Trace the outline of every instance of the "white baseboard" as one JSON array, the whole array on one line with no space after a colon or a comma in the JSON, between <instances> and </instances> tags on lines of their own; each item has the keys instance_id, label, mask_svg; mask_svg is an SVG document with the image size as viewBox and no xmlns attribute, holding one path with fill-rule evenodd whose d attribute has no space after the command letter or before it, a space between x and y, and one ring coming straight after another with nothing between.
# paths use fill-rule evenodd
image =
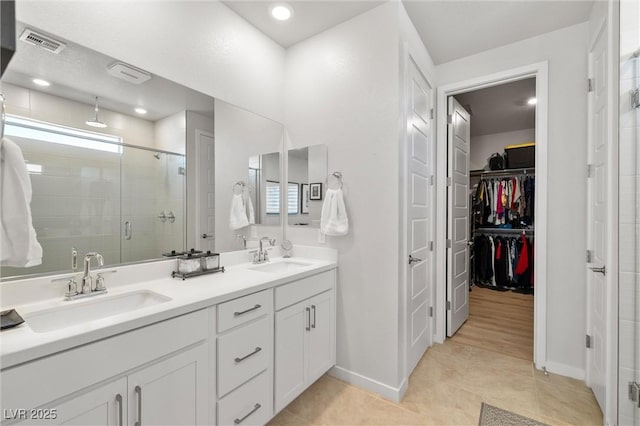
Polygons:
<instances>
[{"instance_id":1,"label":"white baseboard","mask_svg":"<svg viewBox=\"0 0 640 426\"><path fill-rule=\"evenodd\" d=\"M548 372L570 377L575 379L584 381L586 377L585 369L582 369L567 365L550 361L547 361L545 366Z\"/></svg>"},{"instance_id":2,"label":"white baseboard","mask_svg":"<svg viewBox=\"0 0 640 426\"><path fill-rule=\"evenodd\" d=\"M403 380L402 384L397 388L388 385L338 366L335 366L328 371L330 375L353 385L378 394L386 398L395 402L399 402L407 391L408 385L407 380Z\"/></svg>"}]
</instances>

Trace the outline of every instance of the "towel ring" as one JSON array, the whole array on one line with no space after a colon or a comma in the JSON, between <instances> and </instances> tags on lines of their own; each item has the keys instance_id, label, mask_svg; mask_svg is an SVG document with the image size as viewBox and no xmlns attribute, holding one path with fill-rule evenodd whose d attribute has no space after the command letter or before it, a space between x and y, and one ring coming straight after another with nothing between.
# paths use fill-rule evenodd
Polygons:
<instances>
[{"instance_id":1,"label":"towel ring","mask_svg":"<svg viewBox=\"0 0 640 426\"><path fill-rule=\"evenodd\" d=\"M246 187L246 183L243 181L238 181L233 185L233 189L232 189L234 194L239 195ZM235 191L238 190L238 192Z\"/></svg>"},{"instance_id":2,"label":"towel ring","mask_svg":"<svg viewBox=\"0 0 640 426\"><path fill-rule=\"evenodd\" d=\"M330 177L333 177L339 186L339 189L342 189L343 187L342 173L338 171L334 172L333 172Z\"/></svg>"}]
</instances>

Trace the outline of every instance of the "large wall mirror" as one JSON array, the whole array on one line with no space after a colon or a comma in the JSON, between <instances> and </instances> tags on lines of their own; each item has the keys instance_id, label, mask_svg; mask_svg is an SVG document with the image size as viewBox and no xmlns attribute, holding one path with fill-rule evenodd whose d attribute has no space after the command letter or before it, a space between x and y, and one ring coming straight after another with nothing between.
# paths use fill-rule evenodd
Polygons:
<instances>
[{"instance_id":1,"label":"large wall mirror","mask_svg":"<svg viewBox=\"0 0 640 426\"><path fill-rule=\"evenodd\" d=\"M242 249L235 238L239 232L250 238L265 232L279 239L280 230L260 221L239 230L230 230L230 205L233 193L233 179L248 182L247 159L257 153L282 151L282 125L120 61L23 23L17 23L18 50L1 81L0 91L5 95L7 118L4 134L22 149L33 190L31 206L34 227L43 250L42 264L26 268L0 266L0 277L4 280L38 274L71 271L72 249L81 254L91 251L100 252L109 266L162 258L164 253L194 248L218 251ZM37 46L28 40L43 39L50 41L46 47Z\"/></svg>"},{"instance_id":2,"label":"large wall mirror","mask_svg":"<svg viewBox=\"0 0 640 426\"><path fill-rule=\"evenodd\" d=\"M288 187L286 205L288 212L288 226L320 228L320 219L327 181L328 168L327 145L315 145L301 148L288 150Z\"/></svg>"}]
</instances>

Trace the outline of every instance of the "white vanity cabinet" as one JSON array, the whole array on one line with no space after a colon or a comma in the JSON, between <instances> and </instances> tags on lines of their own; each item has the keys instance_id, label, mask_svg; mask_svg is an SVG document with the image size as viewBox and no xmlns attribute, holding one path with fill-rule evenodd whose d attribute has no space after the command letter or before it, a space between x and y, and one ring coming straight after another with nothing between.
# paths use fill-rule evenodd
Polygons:
<instances>
[{"instance_id":1,"label":"white vanity cabinet","mask_svg":"<svg viewBox=\"0 0 640 426\"><path fill-rule=\"evenodd\" d=\"M276 288L275 343L275 411L280 411L335 364L335 270L331 270Z\"/></svg>"},{"instance_id":2,"label":"white vanity cabinet","mask_svg":"<svg viewBox=\"0 0 640 426\"><path fill-rule=\"evenodd\" d=\"M206 343L211 308L194 312L16 366L2 370L2 423L39 424L126 425L145 424L164 425L209 424L209 347ZM24 408L26 413L15 412Z\"/></svg>"}]
</instances>

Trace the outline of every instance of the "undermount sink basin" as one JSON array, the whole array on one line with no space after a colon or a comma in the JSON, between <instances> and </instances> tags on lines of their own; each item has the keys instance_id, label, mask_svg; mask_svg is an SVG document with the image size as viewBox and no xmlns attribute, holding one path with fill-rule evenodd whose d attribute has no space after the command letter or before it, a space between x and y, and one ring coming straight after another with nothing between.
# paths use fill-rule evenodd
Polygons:
<instances>
[{"instance_id":1,"label":"undermount sink basin","mask_svg":"<svg viewBox=\"0 0 640 426\"><path fill-rule=\"evenodd\" d=\"M312 265L309 263L290 261L281 261L283 262L272 263L268 263L257 266L252 267L248 269L263 272L276 273L292 272Z\"/></svg>"},{"instance_id":2,"label":"undermount sink basin","mask_svg":"<svg viewBox=\"0 0 640 426\"><path fill-rule=\"evenodd\" d=\"M74 303L64 306L38 311L25 315L25 323L34 331L40 333L57 330L85 323L89 321L101 319L155 305L172 300L171 298L148 290L140 290L133 292L112 296L108 295L101 295Z\"/></svg>"}]
</instances>

